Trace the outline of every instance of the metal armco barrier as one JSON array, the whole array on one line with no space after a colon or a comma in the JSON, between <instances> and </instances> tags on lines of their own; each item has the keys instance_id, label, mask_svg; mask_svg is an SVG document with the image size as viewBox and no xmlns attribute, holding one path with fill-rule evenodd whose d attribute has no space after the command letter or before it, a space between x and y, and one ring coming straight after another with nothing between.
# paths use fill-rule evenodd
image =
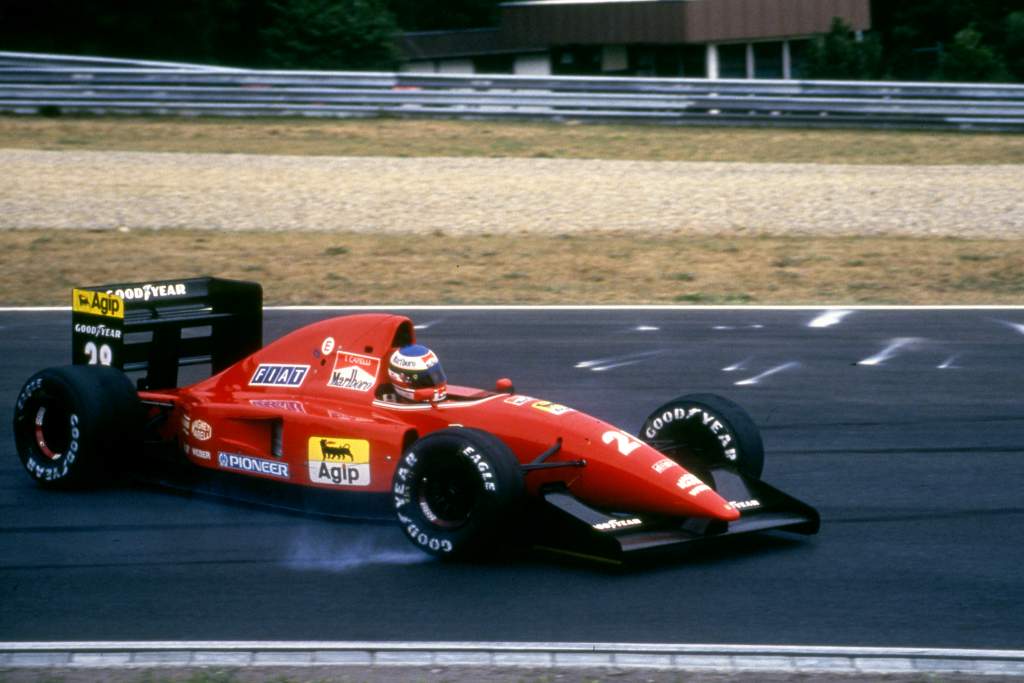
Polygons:
<instances>
[{"instance_id":1,"label":"metal armco barrier","mask_svg":"<svg viewBox=\"0 0 1024 683\"><path fill-rule=\"evenodd\" d=\"M589 120L677 124L881 128L1024 132L1024 85L869 82L577 77L248 70L172 63L0 52L0 113L168 114L173 115L352 117L367 116Z\"/></svg>"}]
</instances>

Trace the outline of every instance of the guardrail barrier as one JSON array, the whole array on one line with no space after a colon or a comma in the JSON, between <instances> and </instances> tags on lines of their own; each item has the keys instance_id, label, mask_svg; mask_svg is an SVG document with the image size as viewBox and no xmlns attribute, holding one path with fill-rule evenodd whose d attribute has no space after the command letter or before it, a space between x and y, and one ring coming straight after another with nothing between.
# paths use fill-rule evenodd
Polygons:
<instances>
[{"instance_id":1,"label":"guardrail barrier","mask_svg":"<svg viewBox=\"0 0 1024 683\"><path fill-rule=\"evenodd\" d=\"M0 52L0 112L29 114L44 113L141 114L254 116L367 117L375 116L623 121L675 124L929 129L976 131L1024 132L1024 85L821 81L733 80L662 78L423 74L403 73L250 70L172 63Z\"/></svg>"}]
</instances>

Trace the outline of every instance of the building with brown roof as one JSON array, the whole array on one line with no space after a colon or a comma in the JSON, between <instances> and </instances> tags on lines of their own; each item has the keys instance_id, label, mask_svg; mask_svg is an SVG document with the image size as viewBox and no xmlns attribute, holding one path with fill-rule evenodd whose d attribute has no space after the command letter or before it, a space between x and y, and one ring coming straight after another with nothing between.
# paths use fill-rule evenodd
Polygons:
<instances>
[{"instance_id":1,"label":"building with brown roof","mask_svg":"<svg viewBox=\"0 0 1024 683\"><path fill-rule=\"evenodd\" d=\"M455 73L510 73L540 75L622 75L726 78L799 78L802 53L811 38L826 33L837 16L859 33L870 28L870 0L522 0L502 3L499 27L478 30L405 33L400 37L404 71Z\"/></svg>"}]
</instances>

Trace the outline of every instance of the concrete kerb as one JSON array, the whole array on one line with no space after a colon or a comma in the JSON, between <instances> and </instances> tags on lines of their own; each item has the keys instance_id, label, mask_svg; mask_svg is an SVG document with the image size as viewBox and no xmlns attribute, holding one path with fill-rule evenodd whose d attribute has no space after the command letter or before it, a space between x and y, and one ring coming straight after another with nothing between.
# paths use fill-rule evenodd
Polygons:
<instances>
[{"instance_id":1,"label":"concrete kerb","mask_svg":"<svg viewBox=\"0 0 1024 683\"><path fill-rule=\"evenodd\" d=\"M36 668L125 669L231 667L470 667L649 670L714 673L817 674L880 675L895 674L1024 676L1024 651L911 648L666 644L456 642L452 643L421 642L147 641L139 642L0 642L0 669Z\"/></svg>"}]
</instances>

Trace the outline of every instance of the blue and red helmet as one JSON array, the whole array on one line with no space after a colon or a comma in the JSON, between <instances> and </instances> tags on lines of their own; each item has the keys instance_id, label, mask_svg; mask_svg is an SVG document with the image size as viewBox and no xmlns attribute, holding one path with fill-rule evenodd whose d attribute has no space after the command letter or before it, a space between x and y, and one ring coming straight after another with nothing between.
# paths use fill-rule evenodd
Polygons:
<instances>
[{"instance_id":1,"label":"blue and red helmet","mask_svg":"<svg viewBox=\"0 0 1024 683\"><path fill-rule=\"evenodd\" d=\"M389 363L388 374L397 394L407 400L415 400L415 390L429 388L433 389L432 401L442 401L446 396L447 382L445 373L437 356L429 348L415 344L397 349L391 356Z\"/></svg>"}]
</instances>

